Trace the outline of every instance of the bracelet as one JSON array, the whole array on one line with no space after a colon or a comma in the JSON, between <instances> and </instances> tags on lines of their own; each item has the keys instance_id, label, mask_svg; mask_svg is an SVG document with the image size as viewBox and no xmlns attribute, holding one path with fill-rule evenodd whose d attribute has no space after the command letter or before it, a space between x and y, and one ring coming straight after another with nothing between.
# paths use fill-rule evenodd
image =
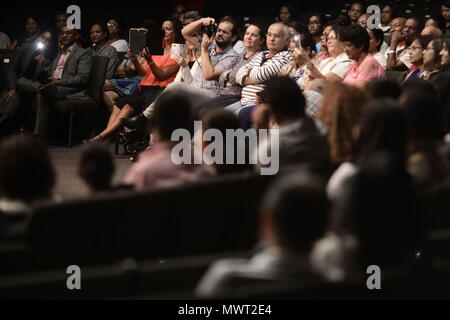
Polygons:
<instances>
[{"instance_id":1,"label":"bracelet","mask_svg":"<svg viewBox=\"0 0 450 320\"><path fill-rule=\"evenodd\" d=\"M391 54L395 54L397 52L395 50L391 49L387 50L386 53L387 55Z\"/></svg>"}]
</instances>

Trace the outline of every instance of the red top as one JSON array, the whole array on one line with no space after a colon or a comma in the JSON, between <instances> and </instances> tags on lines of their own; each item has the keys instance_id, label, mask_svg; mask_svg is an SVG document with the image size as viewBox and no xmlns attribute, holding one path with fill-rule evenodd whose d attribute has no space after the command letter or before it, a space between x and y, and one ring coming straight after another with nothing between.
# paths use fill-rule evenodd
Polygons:
<instances>
[{"instance_id":1,"label":"red top","mask_svg":"<svg viewBox=\"0 0 450 320\"><path fill-rule=\"evenodd\" d=\"M167 79L163 81L158 80L153 73L147 61L146 61L144 65L146 69L146 74L140 83L139 82L139 87L146 86L154 86L165 87L172 82L173 82L176 76L177 72L175 72ZM152 58L157 67L161 69L177 64L174 60L170 58L170 53L162 56L157 55L153 55Z\"/></svg>"}]
</instances>

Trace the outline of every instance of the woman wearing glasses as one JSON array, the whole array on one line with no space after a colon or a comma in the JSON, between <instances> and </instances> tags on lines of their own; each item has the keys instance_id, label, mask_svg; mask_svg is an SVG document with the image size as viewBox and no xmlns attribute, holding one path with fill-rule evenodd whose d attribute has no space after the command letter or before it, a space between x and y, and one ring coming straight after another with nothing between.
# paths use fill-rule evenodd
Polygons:
<instances>
[{"instance_id":1,"label":"woman wearing glasses","mask_svg":"<svg viewBox=\"0 0 450 320\"><path fill-rule=\"evenodd\" d=\"M408 74L405 79L405 82L412 79L419 77L424 68L423 63L424 65L424 50L432 40L432 36L419 36L411 45L408 49L409 57L410 55L410 60L413 66Z\"/></svg>"},{"instance_id":2,"label":"woman wearing glasses","mask_svg":"<svg viewBox=\"0 0 450 320\"><path fill-rule=\"evenodd\" d=\"M298 83L304 90L320 88L322 81L341 82L343 81L349 69L353 62L347 55L344 50L344 43L342 39L344 31L344 27L333 27L328 36L327 41L327 45L329 57L319 62L316 66L304 50L300 50L299 54L303 55L303 59L306 60L307 71L305 73Z\"/></svg>"},{"instance_id":3,"label":"woman wearing glasses","mask_svg":"<svg viewBox=\"0 0 450 320\"><path fill-rule=\"evenodd\" d=\"M113 47L116 48L117 52L121 52L126 53L128 48L128 44L127 41L121 38L122 30L121 26L119 22L116 18L113 18L108 21L107 25L109 33L108 40L108 44Z\"/></svg>"}]
</instances>

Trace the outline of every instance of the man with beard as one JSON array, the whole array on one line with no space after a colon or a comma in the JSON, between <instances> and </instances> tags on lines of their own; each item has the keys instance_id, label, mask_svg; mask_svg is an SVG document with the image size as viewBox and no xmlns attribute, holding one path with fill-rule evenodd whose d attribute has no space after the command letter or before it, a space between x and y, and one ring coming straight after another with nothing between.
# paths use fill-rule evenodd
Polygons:
<instances>
[{"instance_id":1,"label":"man with beard","mask_svg":"<svg viewBox=\"0 0 450 320\"><path fill-rule=\"evenodd\" d=\"M231 69L235 63L238 55L233 49L233 45L237 38L238 29L236 20L228 16L221 19L217 27L216 33L211 37L205 33L203 34L200 66L202 71L200 77L195 77L193 85L196 87L208 90L216 96L222 88L218 80L223 72ZM182 31L183 37L195 47L199 44L199 39L198 35L203 27L208 28L215 24L215 19L207 17L193 22L186 26Z\"/></svg>"}]
</instances>

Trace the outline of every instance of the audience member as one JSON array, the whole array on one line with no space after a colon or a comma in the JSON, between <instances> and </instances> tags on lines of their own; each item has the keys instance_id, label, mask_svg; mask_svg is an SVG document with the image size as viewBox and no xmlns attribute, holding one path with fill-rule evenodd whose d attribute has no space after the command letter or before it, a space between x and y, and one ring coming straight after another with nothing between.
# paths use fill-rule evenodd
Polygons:
<instances>
[{"instance_id":1,"label":"audience member","mask_svg":"<svg viewBox=\"0 0 450 320\"><path fill-rule=\"evenodd\" d=\"M5 33L4 32L0 32L0 49L9 49L11 44L9 36Z\"/></svg>"},{"instance_id":2,"label":"audience member","mask_svg":"<svg viewBox=\"0 0 450 320\"><path fill-rule=\"evenodd\" d=\"M127 41L122 38L122 27L119 22L120 21L116 18L111 18L107 23L108 35L107 40L107 44L116 49L118 53L126 53L128 49L128 45Z\"/></svg>"},{"instance_id":3,"label":"audience member","mask_svg":"<svg viewBox=\"0 0 450 320\"><path fill-rule=\"evenodd\" d=\"M432 36L419 36L412 44L408 49L410 56L410 61L413 66L410 72L406 75L405 81L411 80L420 76L424 69L424 52L433 38Z\"/></svg>"},{"instance_id":4,"label":"audience member","mask_svg":"<svg viewBox=\"0 0 450 320\"><path fill-rule=\"evenodd\" d=\"M330 57L321 61L317 66L304 54L304 57L307 61L307 72L303 75L300 86L306 90L309 89L314 88L314 83L310 83L316 80L322 81L325 80L332 82L342 82L344 79L350 67L353 63L345 52L344 45L344 27L333 27L328 36L327 41L327 46Z\"/></svg>"},{"instance_id":5,"label":"audience member","mask_svg":"<svg viewBox=\"0 0 450 320\"><path fill-rule=\"evenodd\" d=\"M321 106L318 112L318 119L324 125L327 130L327 134L330 147L330 153L332 161L340 161L347 160L352 153L352 149L358 136L357 127L359 123L365 101L364 93L358 88L339 83L334 83L325 87L323 94L323 98Z\"/></svg>"},{"instance_id":6,"label":"audience member","mask_svg":"<svg viewBox=\"0 0 450 320\"><path fill-rule=\"evenodd\" d=\"M382 52L382 47L384 43L385 45L383 32L379 29L369 29L367 28L366 30L370 37L369 54L373 56L373 57L383 68L384 69L386 68L387 60L385 53Z\"/></svg>"},{"instance_id":7,"label":"audience member","mask_svg":"<svg viewBox=\"0 0 450 320\"><path fill-rule=\"evenodd\" d=\"M359 19L361 15L365 13L365 5L362 1L358 0L356 0L352 2L350 8L347 13L351 20L353 24L357 24Z\"/></svg>"},{"instance_id":8,"label":"audience member","mask_svg":"<svg viewBox=\"0 0 450 320\"><path fill-rule=\"evenodd\" d=\"M198 11L192 10L194 11L188 11L184 13L183 18L183 27L184 27L193 22L201 19L202 17Z\"/></svg>"},{"instance_id":9,"label":"audience member","mask_svg":"<svg viewBox=\"0 0 450 320\"><path fill-rule=\"evenodd\" d=\"M311 13L309 18L308 19L308 30L309 32L316 44L314 52L320 52L321 50L321 40L322 34L327 23L325 15L318 12L313 12L315 13Z\"/></svg>"},{"instance_id":10,"label":"audience member","mask_svg":"<svg viewBox=\"0 0 450 320\"><path fill-rule=\"evenodd\" d=\"M242 86L237 81L237 75L240 69L244 66L251 63L259 55L266 40L262 26L257 24L251 24L246 30L244 37L244 41L245 51L239 55L232 69L227 70L220 75L219 82L222 85L223 89L219 91L217 97L199 104L194 107L195 111L198 111L214 107L225 107L241 101Z\"/></svg>"},{"instance_id":11,"label":"audience member","mask_svg":"<svg viewBox=\"0 0 450 320\"><path fill-rule=\"evenodd\" d=\"M115 169L113 159L109 150L107 147L101 144L91 144L83 146L80 151L78 161L78 174L88 187L91 193L103 192L112 190L112 180Z\"/></svg>"},{"instance_id":12,"label":"audience member","mask_svg":"<svg viewBox=\"0 0 450 320\"><path fill-rule=\"evenodd\" d=\"M260 239L263 244L263 248L248 260L240 259L221 260L214 263L203 277L197 287L196 292L199 297L208 298L218 297L223 298L238 294L244 289L248 289L248 281L253 279L256 284L260 281L270 281L274 283L292 284L293 282L303 285L319 280L310 270L308 258L311 249L315 241L320 238L325 230L329 207L328 201L324 192L322 179L310 173L302 172L280 178L269 190L261 207L260 220Z\"/></svg>"},{"instance_id":13,"label":"audience member","mask_svg":"<svg viewBox=\"0 0 450 320\"><path fill-rule=\"evenodd\" d=\"M23 77L18 79L16 83L16 88L19 98L30 99L36 103L36 112L34 134L40 136L46 136L47 134L51 107L56 100L69 99L77 93L84 91L87 87L90 75L92 63L92 57L90 51L79 47L75 42L75 30L68 27L63 27L59 37L63 48L54 61L49 72L50 78L43 82L34 82Z\"/></svg>"},{"instance_id":14,"label":"audience member","mask_svg":"<svg viewBox=\"0 0 450 320\"><path fill-rule=\"evenodd\" d=\"M443 45L443 41L439 39L435 39L430 41L427 46L425 50L423 50L423 69L419 77L428 81L432 79L441 69L441 58L440 53L442 49Z\"/></svg>"},{"instance_id":15,"label":"audience member","mask_svg":"<svg viewBox=\"0 0 450 320\"><path fill-rule=\"evenodd\" d=\"M25 43L30 42L34 42L37 37L38 37L39 33L40 24L36 18L31 16L26 18L25 25L25 33L21 35L15 40L13 42L10 47L10 49L14 49L19 48Z\"/></svg>"},{"instance_id":16,"label":"audience member","mask_svg":"<svg viewBox=\"0 0 450 320\"><path fill-rule=\"evenodd\" d=\"M166 91L156 101L151 125L154 145L149 149L140 154L137 163L132 166L127 173L124 179L124 184L134 186L135 189L139 190L151 188L168 187L191 181L195 181L202 177L209 176L216 172L213 168L206 165L201 165L193 164L200 161L193 159L196 155L193 151L189 152L192 157L183 154L183 158L189 158L191 164L185 163L175 164L172 157L173 149L178 142L171 141L172 133L178 129L185 129L192 133L193 121L191 109L191 105L187 99L177 93Z\"/></svg>"},{"instance_id":17,"label":"audience member","mask_svg":"<svg viewBox=\"0 0 450 320\"><path fill-rule=\"evenodd\" d=\"M331 280L336 281L347 279L367 280L367 267L373 265L379 266L385 275L396 273L405 274L409 270L413 269L416 248L422 244L418 222L418 213L415 209L415 198L410 177L403 163L388 153L378 152L370 157L360 168L357 174L348 181L341 195L335 203L329 224L333 227L328 235L316 243L311 255L311 263L315 271L319 272Z\"/></svg>"},{"instance_id":18,"label":"audience member","mask_svg":"<svg viewBox=\"0 0 450 320\"><path fill-rule=\"evenodd\" d=\"M407 49L420 34L421 30L421 24L418 18L413 17L406 20L406 21L402 31L394 30L391 34L391 43L388 51L386 52L387 56L387 70L395 70L406 71L410 69L412 65L410 61L409 56Z\"/></svg>"},{"instance_id":19,"label":"audience member","mask_svg":"<svg viewBox=\"0 0 450 320\"><path fill-rule=\"evenodd\" d=\"M91 54L93 57L98 56L108 57L110 58L108 63L106 75L106 80L112 79L115 74L117 68L119 63L119 60L116 48L111 45L108 45L108 28L104 25L100 23L96 23L91 26L90 32L90 36L92 44L91 49Z\"/></svg>"},{"instance_id":20,"label":"audience member","mask_svg":"<svg viewBox=\"0 0 450 320\"><path fill-rule=\"evenodd\" d=\"M421 35L429 35L433 37L434 38L438 38L442 36L442 31L438 28L434 26L429 26L427 27L426 27L421 31Z\"/></svg>"},{"instance_id":21,"label":"audience member","mask_svg":"<svg viewBox=\"0 0 450 320\"><path fill-rule=\"evenodd\" d=\"M327 193L330 199L337 200L342 196L345 189L344 185L350 177L354 176L357 172L359 167L363 165L373 156L378 152L384 152L397 159L401 163L406 164L406 150L407 146L406 131L406 122L405 117L399 105L394 100L383 98L385 99L374 100L367 105L361 117L360 131L349 160L341 164L331 177L327 185Z\"/></svg>"},{"instance_id":22,"label":"audience member","mask_svg":"<svg viewBox=\"0 0 450 320\"><path fill-rule=\"evenodd\" d=\"M42 82L49 78L49 72L51 61L47 58L47 53L52 42L53 35L49 31L45 31L35 42L28 42L23 44L20 48L12 66L9 71L8 76L8 89L1 93L0 108L0 122L3 133L8 133L16 128L15 119L18 115L22 102L16 91L16 84L19 79L26 79L33 82L37 81Z\"/></svg>"},{"instance_id":23,"label":"audience member","mask_svg":"<svg viewBox=\"0 0 450 320\"><path fill-rule=\"evenodd\" d=\"M381 20L380 29L384 32L382 33L387 33L389 32L391 27L391 23L393 19L397 18L398 14L398 6L393 2L387 2L382 8L381 16Z\"/></svg>"},{"instance_id":24,"label":"audience member","mask_svg":"<svg viewBox=\"0 0 450 320\"><path fill-rule=\"evenodd\" d=\"M403 87L403 92L400 101L406 116L409 142L408 168L414 179L416 187L421 190L430 188L439 184L447 180L450 172L449 168L446 162L438 152L438 146L442 141L445 129L445 123L443 109L439 102L436 90L431 84L421 79L416 79L406 83Z\"/></svg>"},{"instance_id":25,"label":"audience member","mask_svg":"<svg viewBox=\"0 0 450 320\"><path fill-rule=\"evenodd\" d=\"M313 120L306 116L305 109L305 98L295 81L286 77L280 77L270 82L262 93L264 104L261 108L266 108L268 113L269 123L275 123L279 136L278 145L272 145L270 137L261 141L258 148L253 155L256 159L257 155L265 154L267 149L279 148L279 164L281 168L301 164L307 164L322 168L326 168L329 163L329 148L326 137L320 133ZM256 124L257 129L262 125Z\"/></svg>"},{"instance_id":26,"label":"audience member","mask_svg":"<svg viewBox=\"0 0 450 320\"><path fill-rule=\"evenodd\" d=\"M258 53L252 61L252 62L245 65L237 71L236 79L237 83L243 86L242 93L242 100L225 108L238 114L245 109L248 116L251 114L251 110L256 106L258 101L257 94L264 89L265 83L277 77L283 66L292 61L292 54L286 49L290 38L289 27L280 23L274 23L268 29L266 42L268 50ZM247 117L246 121L250 120Z\"/></svg>"},{"instance_id":27,"label":"audience member","mask_svg":"<svg viewBox=\"0 0 450 320\"><path fill-rule=\"evenodd\" d=\"M446 30L446 21L443 17L442 15L438 15L434 14L435 15L431 15L426 21L424 26L426 27L433 26L439 29L442 33L443 34L445 34Z\"/></svg>"},{"instance_id":28,"label":"audience member","mask_svg":"<svg viewBox=\"0 0 450 320\"><path fill-rule=\"evenodd\" d=\"M213 164L218 175L238 173L252 170L249 160L249 150L243 148L239 150L240 146L237 145L233 136L230 141L227 135L227 130L237 130L242 128L237 117L232 112L221 109L208 110L202 115L201 119L203 126L203 131L202 136L210 129L217 130L222 134L223 138L222 142L224 146L227 146L222 152L220 158L217 153L215 156L221 163L216 162ZM234 156L233 163L227 163L228 146L232 146L234 147L232 152ZM246 155L245 159L245 163L239 164L238 159L238 154L243 151ZM202 150L205 150L213 141L206 141L202 138ZM209 159L206 161L211 161L214 159Z\"/></svg>"},{"instance_id":29,"label":"audience member","mask_svg":"<svg viewBox=\"0 0 450 320\"><path fill-rule=\"evenodd\" d=\"M287 25L288 24L292 21L296 20L296 11L292 6L288 5L282 5L279 10L279 13L277 18L276 21L283 23Z\"/></svg>"},{"instance_id":30,"label":"audience member","mask_svg":"<svg viewBox=\"0 0 450 320\"><path fill-rule=\"evenodd\" d=\"M346 29L341 40L346 42L345 47L345 52L349 58L355 61L349 69L343 81L343 83L364 89L370 81L377 78L381 78L384 74L384 68L377 62L373 56L369 54L370 40L368 32L364 29L357 25L352 25Z\"/></svg>"},{"instance_id":31,"label":"audience member","mask_svg":"<svg viewBox=\"0 0 450 320\"><path fill-rule=\"evenodd\" d=\"M446 0L442 2L441 9L441 13L443 17L446 21L446 28L447 30L450 29L450 1L448 0Z\"/></svg>"},{"instance_id":32,"label":"audience member","mask_svg":"<svg viewBox=\"0 0 450 320\"><path fill-rule=\"evenodd\" d=\"M15 135L1 142L0 147L0 190L1 197L0 202L0 238L4 239L12 239L23 238L25 234L25 224L26 216L30 213L32 205L38 201L52 198L52 192L55 182L55 175L46 146L42 142L31 136L25 135Z\"/></svg>"}]
</instances>

